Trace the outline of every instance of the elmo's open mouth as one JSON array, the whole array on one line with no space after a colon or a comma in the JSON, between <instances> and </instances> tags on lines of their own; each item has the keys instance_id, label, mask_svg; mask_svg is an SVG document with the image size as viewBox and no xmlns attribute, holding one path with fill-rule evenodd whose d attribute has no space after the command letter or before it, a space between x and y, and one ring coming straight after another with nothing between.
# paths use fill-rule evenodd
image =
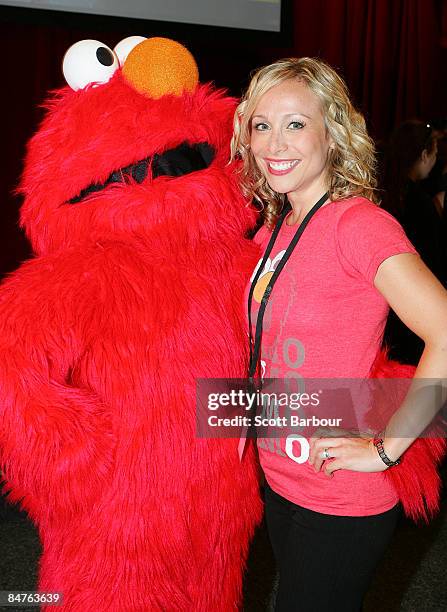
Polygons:
<instances>
[{"instance_id":1,"label":"elmo's open mouth","mask_svg":"<svg viewBox=\"0 0 447 612\"><path fill-rule=\"evenodd\" d=\"M114 170L102 184L94 183L85 188L76 196L68 200L67 204L75 204L81 202L91 194L101 191L113 183L130 183L134 182L141 184L150 173L152 180L160 176L168 176L177 177L207 168L213 161L215 154L213 147L207 143L200 143L191 145L186 142L161 154L155 154L126 167Z\"/></svg>"}]
</instances>

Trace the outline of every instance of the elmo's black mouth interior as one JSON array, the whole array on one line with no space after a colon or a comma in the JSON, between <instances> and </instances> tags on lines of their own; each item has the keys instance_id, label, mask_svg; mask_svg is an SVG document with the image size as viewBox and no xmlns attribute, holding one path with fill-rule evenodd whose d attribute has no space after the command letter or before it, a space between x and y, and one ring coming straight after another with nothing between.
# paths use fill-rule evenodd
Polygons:
<instances>
[{"instance_id":1,"label":"elmo's black mouth interior","mask_svg":"<svg viewBox=\"0 0 447 612\"><path fill-rule=\"evenodd\" d=\"M113 171L103 184L93 183L85 188L76 196L68 200L67 204L77 204L93 193L101 191L113 183L125 183L135 182L141 184L150 172L152 179L162 176L168 176L177 177L207 168L215 158L215 151L212 146L207 143L200 143L192 145L185 142L174 148L146 158L126 167Z\"/></svg>"}]
</instances>

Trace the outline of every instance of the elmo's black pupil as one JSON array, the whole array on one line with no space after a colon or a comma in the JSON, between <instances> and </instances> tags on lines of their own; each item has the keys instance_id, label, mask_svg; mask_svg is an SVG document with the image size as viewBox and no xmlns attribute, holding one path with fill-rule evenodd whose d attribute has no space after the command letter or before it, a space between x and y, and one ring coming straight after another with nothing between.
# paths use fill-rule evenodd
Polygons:
<instances>
[{"instance_id":1,"label":"elmo's black pupil","mask_svg":"<svg viewBox=\"0 0 447 612\"><path fill-rule=\"evenodd\" d=\"M111 51L105 47L99 47L96 51L96 55L98 60L102 65L106 66L110 66L112 65L114 61L114 57Z\"/></svg>"}]
</instances>

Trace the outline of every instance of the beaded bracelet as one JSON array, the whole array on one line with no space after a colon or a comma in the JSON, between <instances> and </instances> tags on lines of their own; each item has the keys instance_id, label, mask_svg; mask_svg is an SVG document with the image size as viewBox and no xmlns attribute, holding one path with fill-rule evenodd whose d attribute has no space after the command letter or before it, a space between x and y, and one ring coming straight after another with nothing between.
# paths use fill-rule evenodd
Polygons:
<instances>
[{"instance_id":1,"label":"beaded bracelet","mask_svg":"<svg viewBox=\"0 0 447 612\"><path fill-rule=\"evenodd\" d=\"M388 467L392 467L400 464L400 458L395 461L391 460L387 455L383 447L383 439L379 436L373 439L373 443L377 450L379 455L382 460Z\"/></svg>"}]
</instances>

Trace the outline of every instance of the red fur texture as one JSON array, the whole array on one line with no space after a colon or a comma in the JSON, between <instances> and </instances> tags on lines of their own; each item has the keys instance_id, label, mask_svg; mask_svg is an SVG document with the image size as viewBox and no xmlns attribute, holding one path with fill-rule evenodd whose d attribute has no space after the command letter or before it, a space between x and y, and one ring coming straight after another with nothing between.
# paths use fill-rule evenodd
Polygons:
<instances>
[{"instance_id":1,"label":"red fur texture","mask_svg":"<svg viewBox=\"0 0 447 612\"><path fill-rule=\"evenodd\" d=\"M39 586L45 592L62 591L65 599L60 612L176 610L226 612L240 605L242 575L250 538L262 513L253 448L240 464L235 439L197 439L195 433L195 380L200 377L243 377L247 369L247 347L242 308L244 286L259 256L256 247L243 236L254 223L254 212L245 206L227 162L234 101L206 85L191 94L152 101L131 90L118 71L108 84L78 92L65 88L54 95L45 119L29 146L21 188L25 198L21 220L37 254L4 282L0 292L0 448L3 475L11 498L21 503L38 527L43 545ZM76 204L65 204L92 182L102 182L115 170L183 143L209 142L218 153L209 168L176 178L162 177L112 185Z\"/></svg>"},{"instance_id":2,"label":"red fur texture","mask_svg":"<svg viewBox=\"0 0 447 612\"><path fill-rule=\"evenodd\" d=\"M411 445L403 455L400 464L389 469L384 472L384 477L391 482L400 498L405 513L415 521L422 520L426 522L439 511L441 481L437 468L445 455L447 447L445 437L440 437L443 430L440 426L434 425ZM384 378L405 379L412 378L415 370L414 366L403 365L387 359L386 353L382 352L376 362L371 375L374 378ZM386 423L390 415L370 415L372 426L376 429L375 424L379 422ZM404 397L392 397L389 402L397 407Z\"/></svg>"}]
</instances>

